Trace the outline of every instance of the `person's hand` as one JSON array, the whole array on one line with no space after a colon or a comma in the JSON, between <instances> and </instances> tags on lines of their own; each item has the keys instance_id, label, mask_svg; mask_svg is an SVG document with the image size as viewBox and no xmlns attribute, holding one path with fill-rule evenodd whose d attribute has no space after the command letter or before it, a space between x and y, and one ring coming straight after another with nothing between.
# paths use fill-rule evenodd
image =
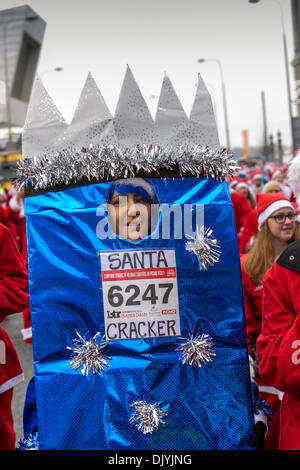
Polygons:
<instances>
[{"instance_id":1,"label":"person's hand","mask_svg":"<svg viewBox=\"0 0 300 470\"><path fill-rule=\"evenodd\" d=\"M25 189L23 188L19 190L18 190L16 194L16 198L18 202L22 199L24 199L25 193Z\"/></svg>"},{"instance_id":2,"label":"person's hand","mask_svg":"<svg viewBox=\"0 0 300 470\"><path fill-rule=\"evenodd\" d=\"M254 433L251 439L250 444L251 447L257 447L257 450L264 450L265 435L267 430L267 428L263 421L258 421L255 425L254 429Z\"/></svg>"}]
</instances>

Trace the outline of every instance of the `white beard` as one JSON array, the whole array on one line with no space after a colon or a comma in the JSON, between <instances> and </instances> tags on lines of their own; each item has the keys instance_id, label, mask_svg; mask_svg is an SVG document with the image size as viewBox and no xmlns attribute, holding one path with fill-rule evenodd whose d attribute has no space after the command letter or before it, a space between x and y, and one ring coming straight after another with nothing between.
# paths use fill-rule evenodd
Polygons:
<instances>
[{"instance_id":1,"label":"white beard","mask_svg":"<svg viewBox=\"0 0 300 470\"><path fill-rule=\"evenodd\" d=\"M261 185L257 187L256 185L253 185L252 188L255 193L255 194L260 193L262 193L263 192L264 184L261 184Z\"/></svg>"}]
</instances>

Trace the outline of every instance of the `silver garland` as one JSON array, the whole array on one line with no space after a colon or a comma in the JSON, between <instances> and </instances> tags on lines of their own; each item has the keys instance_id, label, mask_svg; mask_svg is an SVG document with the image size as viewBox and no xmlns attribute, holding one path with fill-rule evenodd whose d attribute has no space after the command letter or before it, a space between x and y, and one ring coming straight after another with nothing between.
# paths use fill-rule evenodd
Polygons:
<instances>
[{"instance_id":1,"label":"silver garland","mask_svg":"<svg viewBox=\"0 0 300 470\"><path fill-rule=\"evenodd\" d=\"M233 176L236 169L236 162L232 154L224 150L200 146L193 147L165 148L157 146L138 145L132 149L118 147L113 145L91 145L79 151L75 149L69 148L46 155L28 156L18 161L17 172L17 185L21 187L30 183L35 190L45 189L61 185L67 185L78 182L85 178L89 180L114 179L133 177L141 171L151 174L155 173L159 176L161 170L171 170L175 167L178 168L182 177L188 174L195 177L210 177L223 182L227 176Z\"/></svg>"},{"instance_id":2,"label":"silver garland","mask_svg":"<svg viewBox=\"0 0 300 470\"><path fill-rule=\"evenodd\" d=\"M191 334L189 339L182 338L184 341L176 351L181 351L180 359L183 364L188 364L192 366L201 367L211 361L212 361L212 356L216 355L212 348L214 345L211 338L208 334L202 334L195 337Z\"/></svg>"},{"instance_id":3,"label":"silver garland","mask_svg":"<svg viewBox=\"0 0 300 470\"><path fill-rule=\"evenodd\" d=\"M162 411L156 404L149 404L144 401L137 401L132 404L135 410L133 415L130 420L130 424L135 424L137 428L143 432L143 434L152 433L153 431L158 429L160 424L164 424L163 417L168 415L167 413Z\"/></svg>"},{"instance_id":4,"label":"silver garland","mask_svg":"<svg viewBox=\"0 0 300 470\"><path fill-rule=\"evenodd\" d=\"M70 363L72 368L76 370L82 367L82 375L87 375L91 373L99 373L109 367L107 360L111 360L112 358L102 353L102 349L106 347L107 343L103 338L105 337L99 338L100 334L99 331L90 341L83 337L76 331L78 338L73 339L74 348L67 346L67 349L73 351L75 357Z\"/></svg>"},{"instance_id":5,"label":"silver garland","mask_svg":"<svg viewBox=\"0 0 300 470\"><path fill-rule=\"evenodd\" d=\"M185 235L193 240L186 242L186 250L191 252L195 254L198 258L201 263L203 270L207 270L211 266L218 262L221 255L221 251L219 241L216 239L211 237L213 230L209 228L206 229L203 225L197 228L196 234L195 238L189 235Z\"/></svg>"}]
</instances>

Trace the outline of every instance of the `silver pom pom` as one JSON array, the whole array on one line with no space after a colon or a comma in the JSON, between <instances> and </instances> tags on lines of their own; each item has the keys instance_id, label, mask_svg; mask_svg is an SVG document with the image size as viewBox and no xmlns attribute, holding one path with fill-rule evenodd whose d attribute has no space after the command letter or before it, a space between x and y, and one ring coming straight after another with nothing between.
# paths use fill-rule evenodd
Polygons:
<instances>
[{"instance_id":1,"label":"silver pom pom","mask_svg":"<svg viewBox=\"0 0 300 470\"><path fill-rule=\"evenodd\" d=\"M181 351L180 359L182 362L182 364L188 364L192 366L201 367L209 362L213 361L212 360L211 356L216 356L215 352L211 349L214 345L209 335L207 334L202 334L195 337L191 334L189 339L183 338L186 341L177 349L174 351Z\"/></svg>"},{"instance_id":2,"label":"silver pom pom","mask_svg":"<svg viewBox=\"0 0 300 470\"><path fill-rule=\"evenodd\" d=\"M153 431L158 429L160 424L164 424L163 417L168 415L167 413L162 411L156 404L152 405L147 403L143 401L138 401L131 404L135 409L134 413L130 420L130 424L136 424L136 427L144 433L142 434L152 433Z\"/></svg>"},{"instance_id":3,"label":"silver pom pom","mask_svg":"<svg viewBox=\"0 0 300 470\"><path fill-rule=\"evenodd\" d=\"M19 447L16 449L19 450L39 450L39 437L37 431L35 434L31 434L25 438L19 441Z\"/></svg>"},{"instance_id":4,"label":"silver pom pom","mask_svg":"<svg viewBox=\"0 0 300 470\"><path fill-rule=\"evenodd\" d=\"M201 263L203 270L207 270L211 266L218 262L221 255L220 246L218 240L211 237L213 230L209 228L205 229L206 228L202 225L199 230L197 226L196 237L186 236L193 240L186 243L186 250L195 253Z\"/></svg>"},{"instance_id":5,"label":"silver pom pom","mask_svg":"<svg viewBox=\"0 0 300 470\"><path fill-rule=\"evenodd\" d=\"M82 375L88 375L91 371L94 373L99 373L109 367L107 360L111 360L112 358L102 353L102 349L106 347L107 343L103 338L105 337L99 338L100 333L98 332L90 341L83 337L76 331L79 339L74 339L73 342L75 347L73 348L67 346L67 349L72 350L74 354L74 360L70 361L71 367L75 370L79 369L82 365Z\"/></svg>"}]
</instances>

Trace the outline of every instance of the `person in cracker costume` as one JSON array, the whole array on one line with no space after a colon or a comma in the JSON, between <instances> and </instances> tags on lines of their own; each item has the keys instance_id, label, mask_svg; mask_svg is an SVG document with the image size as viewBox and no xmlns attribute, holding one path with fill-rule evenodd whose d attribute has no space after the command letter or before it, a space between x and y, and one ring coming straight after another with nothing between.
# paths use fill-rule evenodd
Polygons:
<instances>
[{"instance_id":1,"label":"person in cracker costume","mask_svg":"<svg viewBox=\"0 0 300 470\"><path fill-rule=\"evenodd\" d=\"M127 68L115 114L111 115L92 76L88 76L71 124L67 124L39 80L35 82L23 135L23 158L19 166L19 184L26 186L25 209L27 227L31 310L35 372L34 385L36 420L40 449L88 450L143 449L251 449L250 440L255 434L254 445L258 443L258 433L263 438L266 428L254 424L265 416L265 404L256 397L253 405L248 359L242 285L234 214L225 176L234 174L235 164L231 154L220 148L210 96L200 76L191 114L187 117L168 77L164 77L155 120L151 116L131 71ZM145 214L148 222L146 231L142 228Z\"/></svg>"}]
</instances>

